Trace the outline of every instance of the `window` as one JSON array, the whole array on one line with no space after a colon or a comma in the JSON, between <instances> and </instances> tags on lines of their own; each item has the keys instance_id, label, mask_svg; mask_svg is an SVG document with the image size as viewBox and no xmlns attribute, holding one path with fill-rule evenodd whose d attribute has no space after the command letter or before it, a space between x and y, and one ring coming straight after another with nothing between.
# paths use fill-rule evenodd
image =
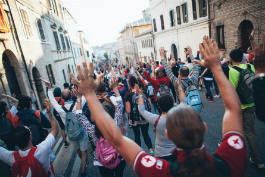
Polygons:
<instances>
[{"instance_id":1,"label":"window","mask_svg":"<svg viewBox=\"0 0 265 177\"><path fill-rule=\"evenodd\" d=\"M63 50L66 50L66 47L63 34L60 34L62 44Z\"/></svg>"},{"instance_id":2,"label":"window","mask_svg":"<svg viewBox=\"0 0 265 177\"><path fill-rule=\"evenodd\" d=\"M41 21L41 19L37 18L37 24L38 26L41 39L43 42L45 39L45 37L42 24Z\"/></svg>"},{"instance_id":3,"label":"window","mask_svg":"<svg viewBox=\"0 0 265 177\"><path fill-rule=\"evenodd\" d=\"M73 65L71 65L72 67L73 74L75 74Z\"/></svg>"},{"instance_id":4,"label":"window","mask_svg":"<svg viewBox=\"0 0 265 177\"><path fill-rule=\"evenodd\" d=\"M87 51L87 57L89 57L89 51Z\"/></svg>"},{"instance_id":5,"label":"window","mask_svg":"<svg viewBox=\"0 0 265 177\"><path fill-rule=\"evenodd\" d=\"M67 36L65 36L65 39L68 50L72 49L70 47L69 41Z\"/></svg>"},{"instance_id":6,"label":"window","mask_svg":"<svg viewBox=\"0 0 265 177\"><path fill-rule=\"evenodd\" d=\"M49 10L51 7L50 0L46 0L46 5L48 8Z\"/></svg>"},{"instance_id":7,"label":"window","mask_svg":"<svg viewBox=\"0 0 265 177\"><path fill-rule=\"evenodd\" d=\"M31 27L29 20L28 15L26 11L22 9L20 9L20 11L24 27L26 35L26 37L28 37L32 36L32 32Z\"/></svg>"},{"instance_id":8,"label":"window","mask_svg":"<svg viewBox=\"0 0 265 177\"><path fill-rule=\"evenodd\" d=\"M164 22L163 15L160 15L161 25L161 29L164 30Z\"/></svg>"},{"instance_id":9,"label":"window","mask_svg":"<svg viewBox=\"0 0 265 177\"><path fill-rule=\"evenodd\" d=\"M176 7L177 15L177 20L178 24L181 24L181 17L180 10L180 6L178 6Z\"/></svg>"},{"instance_id":10,"label":"window","mask_svg":"<svg viewBox=\"0 0 265 177\"><path fill-rule=\"evenodd\" d=\"M197 19L197 15L196 4L196 0L192 0L192 5L193 15L193 19L196 20Z\"/></svg>"},{"instance_id":11,"label":"window","mask_svg":"<svg viewBox=\"0 0 265 177\"><path fill-rule=\"evenodd\" d=\"M62 70L65 82L67 82L65 73L64 69Z\"/></svg>"},{"instance_id":12,"label":"window","mask_svg":"<svg viewBox=\"0 0 265 177\"><path fill-rule=\"evenodd\" d=\"M187 3L184 3L182 6L183 18L183 22L186 23L188 22L188 18L187 7Z\"/></svg>"},{"instance_id":13,"label":"window","mask_svg":"<svg viewBox=\"0 0 265 177\"><path fill-rule=\"evenodd\" d=\"M169 12L170 20L170 25L171 27L175 26L174 14L174 10L172 10Z\"/></svg>"},{"instance_id":14,"label":"window","mask_svg":"<svg viewBox=\"0 0 265 177\"><path fill-rule=\"evenodd\" d=\"M52 85L55 85L55 80L52 68L52 65L50 64L45 66L47 67L46 68L49 80Z\"/></svg>"},{"instance_id":15,"label":"window","mask_svg":"<svg viewBox=\"0 0 265 177\"><path fill-rule=\"evenodd\" d=\"M221 49L225 49L225 45L224 34L224 26L223 25L221 26L217 26L217 37L218 47Z\"/></svg>"},{"instance_id":16,"label":"window","mask_svg":"<svg viewBox=\"0 0 265 177\"><path fill-rule=\"evenodd\" d=\"M153 18L154 31L155 32L157 32L156 20L154 19Z\"/></svg>"},{"instance_id":17,"label":"window","mask_svg":"<svg viewBox=\"0 0 265 177\"><path fill-rule=\"evenodd\" d=\"M207 5L206 0L199 0L199 7L200 13L200 17L204 17L207 16Z\"/></svg>"},{"instance_id":18,"label":"window","mask_svg":"<svg viewBox=\"0 0 265 177\"><path fill-rule=\"evenodd\" d=\"M63 19L63 17L62 8L60 3L58 3L58 10L60 13L61 18Z\"/></svg>"},{"instance_id":19,"label":"window","mask_svg":"<svg viewBox=\"0 0 265 177\"><path fill-rule=\"evenodd\" d=\"M53 31L54 36L57 49L58 50L62 49L61 48L59 41L59 39L57 31Z\"/></svg>"},{"instance_id":20,"label":"window","mask_svg":"<svg viewBox=\"0 0 265 177\"><path fill-rule=\"evenodd\" d=\"M53 12L58 15L57 5L56 4L56 0L52 0L52 2Z\"/></svg>"},{"instance_id":21,"label":"window","mask_svg":"<svg viewBox=\"0 0 265 177\"><path fill-rule=\"evenodd\" d=\"M82 52L80 47L79 49L80 53L80 56L82 56Z\"/></svg>"}]
</instances>

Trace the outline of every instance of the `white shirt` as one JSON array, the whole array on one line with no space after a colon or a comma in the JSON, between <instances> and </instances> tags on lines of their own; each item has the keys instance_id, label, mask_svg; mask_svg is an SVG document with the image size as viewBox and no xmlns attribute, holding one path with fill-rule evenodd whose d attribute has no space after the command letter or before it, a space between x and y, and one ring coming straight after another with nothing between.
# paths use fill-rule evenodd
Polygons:
<instances>
[{"instance_id":1,"label":"white shirt","mask_svg":"<svg viewBox=\"0 0 265 177\"><path fill-rule=\"evenodd\" d=\"M54 176L51 170L50 161L50 154L52 146L55 144L55 137L51 134L49 134L45 140L38 145L37 144L37 149L34 155L34 156L38 161L43 170L48 174L50 171L50 177L54 177ZM0 148L0 159L5 163L11 166L11 168L14 162L15 162L14 155L14 151L9 151L1 147ZM23 157L27 156L30 150L31 149L29 149L25 151L19 150L19 153L22 158Z\"/></svg>"},{"instance_id":2,"label":"white shirt","mask_svg":"<svg viewBox=\"0 0 265 177\"><path fill-rule=\"evenodd\" d=\"M65 119L66 113L63 109L61 105L56 101L53 94L53 91L54 90L50 89L48 91L48 96L50 100L51 104L58 113L60 116L64 124L65 124ZM73 103L72 101L71 101L67 101L63 102L66 104L64 106L68 111ZM86 100L84 96L83 95L82 97L81 104L83 109L84 104L85 106ZM76 108L76 103L72 111L75 115Z\"/></svg>"}]
</instances>

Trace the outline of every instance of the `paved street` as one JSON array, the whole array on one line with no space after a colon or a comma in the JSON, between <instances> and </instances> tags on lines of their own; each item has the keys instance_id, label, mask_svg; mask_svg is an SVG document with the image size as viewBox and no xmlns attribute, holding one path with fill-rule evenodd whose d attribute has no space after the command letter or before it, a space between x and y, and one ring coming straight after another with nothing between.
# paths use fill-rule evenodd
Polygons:
<instances>
[{"instance_id":1,"label":"paved street","mask_svg":"<svg viewBox=\"0 0 265 177\"><path fill-rule=\"evenodd\" d=\"M224 111L224 108L223 103L221 98L213 100L216 102L212 103L207 102L204 96L205 91L204 90L200 92L202 101L203 101L204 109L202 109L201 115L204 120L207 124L208 126L208 130L205 136L205 143L207 150L208 153L214 153L215 151L218 147L217 143L221 141L222 137L222 119ZM265 176L265 170L259 170L252 164L248 161L247 167L246 177L258 177ZM259 140L259 144L260 148L265 147L265 138L264 140L263 136L265 133L265 124L257 120L256 123L256 128ZM93 166L93 163L90 163L87 172L93 177L100 176L98 169L98 168ZM127 163L124 173L124 176L127 177L136 177L136 176ZM151 137L153 145L154 145L155 139L155 135L153 131L153 126L149 126L149 134ZM132 129L128 128L128 136L132 139L134 139L134 135ZM262 157L263 161L265 161L265 153L264 149L261 149ZM147 148L142 138L142 146L147 152ZM89 157L90 162L93 160L91 154ZM248 159L249 157L249 147L248 149Z\"/></svg>"}]
</instances>

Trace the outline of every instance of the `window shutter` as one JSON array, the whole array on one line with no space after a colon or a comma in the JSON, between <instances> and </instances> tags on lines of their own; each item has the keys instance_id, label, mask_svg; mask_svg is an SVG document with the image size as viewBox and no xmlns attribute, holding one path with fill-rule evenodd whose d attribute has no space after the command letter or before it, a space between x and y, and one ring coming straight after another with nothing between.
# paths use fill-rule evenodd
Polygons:
<instances>
[{"instance_id":1,"label":"window shutter","mask_svg":"<svg viewBox=\"0 0 265 177\"><path fill-rule=\"evenodd\" d=\"M52 82L54 86L56 84L54 74L52 69L52 65L50 63L49 66Z\"/></svg>"},{"instance_id":2,"label":"window shutter","mask_svg":"<svg viewBox=\"0 0 265 177\"><path fill-rule=\"evenodd\" d=\"M196 4L196 0L192 0L193 16L193 19L196 20L197 18L197 13Z\"/></svg>"},{"instance_id":3,"label":"window shutter","mask_svg":"<svg viewBox=\"0 0 265 177\"><path fill-rule=\"evenodd\" d=\"M65 38L68 50L70 50L70 46L69 41L67 36L65 36Z\"/></svg>"},{"instance_id":4,"label":"window shutter","mask_svg":"<svg viewBox=\"0 0 265 177\"><path fill-rule=\"evenodd\" d=\"M161 29L164 30L164 22L163 15L160 16L161 24Z\"/></svg>"},{"instance_id":5,"label":"window shutter","mask_svg":"<svg viewBox=\"0 0 265 177\"><path fill-rule=\"evenodd\" d=\"M153 19L154 31L155 32L157 32L156 21L157 20Z\"/></svg>"},{"instance_id":6,"label":"window shutter","mask_svg":"<svg viewBox=\"0 0 265 177\"><path fill-rule=\"evenodd\" d=\"M49 80L50 83L53 84L51 78L51 77L48 65L46 65L46 69Z\"/></svg>"},{"instance_id":7,"label":"window shutter","mask_svg":"<svg viewBox=\"0 0 265 177\"><path fill-rule=\"evenodd\" d=\"M58 35L56 31L53 31L54 36L56 45L57 46L57 50L60 50L61 49L59 41Z\"/></svg>"},{"instance_id":8,"label":"window shutter","mask_svg":"<svg viewBox=\"0 0 265 177\"><path fill-rule=\"evenodd\" d=\"M63 48L63 50L66 50L66 47L63 34L60 34L62 44Z\"/></svg>"},{"instance_id":9,"label":"window shutter","mask_svg":"<svg viewBox=\"0 0 265 177\"><path fill-rule=\"evenodd\" d=\"M206 0L201 0L203 1L202 6L203 4L202 11L202 15L203 17L207 16L207 5Z\"/></svg>"},{"instance_id":10,"label":"window shutter","mask_svg":"<svg viewBox=\"0 0 265 177\"><path fill-rule=\"evenodd\" d=\"M180 10L180 6L178 6L176 7L177 13L177 18L178 24L181 24L181 17Z\"/></svg>"},{"instance_id":11,"label":"window shutter","mask_svg":"<svg viewBox=\"0 0 265 177\"><path fill-rule=\"evenodd\" d=\"M45 37L42 24L41 21L41 19L37 19L37 24L39 29L40 37L41 35L41 40L44 41L45 39Z\"/></svg>"}]
</instances>

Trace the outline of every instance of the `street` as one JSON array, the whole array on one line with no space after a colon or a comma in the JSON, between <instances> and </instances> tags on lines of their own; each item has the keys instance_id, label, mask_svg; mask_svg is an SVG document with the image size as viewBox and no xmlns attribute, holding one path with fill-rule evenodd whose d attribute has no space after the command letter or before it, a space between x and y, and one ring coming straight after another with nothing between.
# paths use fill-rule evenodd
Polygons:
<instances>
[{"instance_id":1,"label":"street","mask_svg":"<svg viewBox=\"0 0 265 177\"><path fill-rule=\"evenodd\" d=\"M215 99L213 103L208 103L204 97L205 89L203 89L200 93L201 98L203 102L204 107L202 110L201 115L203 119L207 124L208 128L207 132L205 136L205 144L207 152L211 154L215 152L218 147L218 142L222 141L222 121L224 110L223 102L221 98ZM60 172L55 174L58 176L72 177L75 173L76 176L80 176L81 174L80 168L81 162L79 158L76 158L76 152L70 153L68 148L67 150L62 147L60 154L64 154L56 158L56 162L60 163L60 165L54 163L55 171ZM246 177L252 177L265 176L265 170L259 170L248 160L247 167ZM265 146L265 141L262 135L265 134L265 130L264 128L265 124L257 120L256 123L256 129L259 141L259 147L261 148ZM91 177L99 177L101 176L98 170L98 167L93 167L93 159L89 151L89 160L90 162L87 171ZM127 163L124 173L124 177L135 177L137 176L129 166ZM153 130L153 126L149 126L149 134L151 138L153 146L154 148L155 138L155 134ZM127 133L129 138L134 139L134 135L132 129L128 128ZM147 148L142 137L142 148L147 152ZM263 149L261 149L262 158L265 162L265 153ZM65 161L70 158L71 158L70 162L66 166ZM55 168L58 167L66 169L62 171ZM249 153L248 142L247 147L248 159L250 152ZM64 174L58 174L62 172ZM77 173L79 169L79 174ZM91 150L91 148L88 149Z\"/></svg>"}]
</instances>

